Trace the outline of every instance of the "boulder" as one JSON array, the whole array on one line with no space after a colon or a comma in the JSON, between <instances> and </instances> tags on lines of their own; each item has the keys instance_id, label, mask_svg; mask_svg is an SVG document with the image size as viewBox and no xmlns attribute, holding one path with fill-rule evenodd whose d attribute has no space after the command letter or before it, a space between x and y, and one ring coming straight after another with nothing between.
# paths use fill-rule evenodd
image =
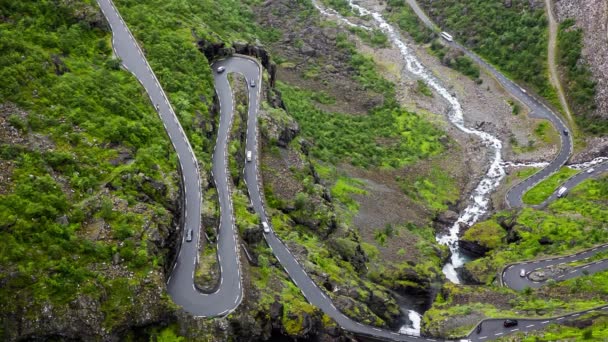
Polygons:
<instances>
[{"instance_id":1,"label":"boulder","mask_svg":"<svg viewBox=\"0 0 608 342\"><path fill-rule=\"evenodd\" d=\"M442 224L450 225L454 223L458 218L459 217L458 213L455 212L451 210L449 210L442 212L436 219L436 221Z\"/></svg>"}]
</instances>

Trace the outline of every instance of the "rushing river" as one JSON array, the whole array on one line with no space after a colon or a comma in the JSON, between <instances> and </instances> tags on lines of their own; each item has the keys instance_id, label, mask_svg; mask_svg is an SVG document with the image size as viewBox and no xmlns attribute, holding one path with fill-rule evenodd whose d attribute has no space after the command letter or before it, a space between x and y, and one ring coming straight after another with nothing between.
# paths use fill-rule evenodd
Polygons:
<instances>
[{"instance_id":1,"label":"rushing river","mask_svg":"<svg viewBox=\"0 0 608 342\"><path fill-rule=\"evenodd\" d=\"M456 97L450 93L432 73L421 63L404 42L397 30L384 19L381 14L365 8L353 2L353 0L348 0L352 9L360 15L373 18L376 27L385 33L393 45L398 48L408 71L423 80L439 94L450 106L448 118L452 124L465 133L477 136L489 150L490 162L487 171L470 195L467 206L459 215L458 219L445 234L441 234L436 237L437 241L448 246L451 252L451 261L444 265L443 272L447 279L455 283L460 283L456 269L463 266L467 259L459 250L458 243L460 230L474 224L487 212L490 202L489 196L499 185L505 174L505 167L519 167L523 166L544 167L547 163L516 164L503 161L501 156L502 142L492 135L466 126L464 120L462 106ZM354 23L333 10L324 8L318 4L316 0L312 0L313 5L318 9L321 14L334 18L347 25L369 30L370 27ZM410 323L401 328L401 332L413 334L420 334L420 314L413 310L406 310ZM608 158L598 158L590 162L571 166L573 168L580 169L603 162Z\"/></svg>"},{"instance_id":2,"label":"rushing river","mask_svg":"<svg viewBox=\"0 0 608 342\"><path fill-rule=\"evenodd\" d=\"M505 174L501 155L502 143L499 139L487 133L466 126L461 105L457 98L451 94L441 83L417 58L410 50L398 32L383 18L381 14L367 9L349 0L351 7L362 15L371 17L378 28L386 34L391 42L400 52L408 71L423 80L447 101L450 106L448 117L451 123L463 132L478 137L489 150L491 157L490 164L484 176L470 195L467 207L461 212L457 220L450 228L446 234L437 235L437 241L448 246L452 252L451 261L444 266L443 271L447 278L454 283L461 283L455 269L464 265L466 257L460 253L458 246L458 235L462 227L469 227L475 223L487 212L490 200L489 195L500 183ZM357 26L369 31L369 27L354 24L334 11L323 8L313 1L314 5L325 15L334 17L351 26Z\"/></svg>"}]
</instances>

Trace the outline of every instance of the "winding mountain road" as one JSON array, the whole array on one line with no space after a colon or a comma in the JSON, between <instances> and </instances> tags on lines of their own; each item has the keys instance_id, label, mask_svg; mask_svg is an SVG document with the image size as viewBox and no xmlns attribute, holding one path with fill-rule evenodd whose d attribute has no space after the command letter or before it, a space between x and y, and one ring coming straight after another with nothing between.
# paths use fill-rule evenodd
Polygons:
<instances>
[{"instance_id":1,"label":"winding mountain road","mask_svg":"<svg viewBox=\"0 0 608 342\"><path fill-rule=\"evenodd\" d=\"M233 95L226 75L233 72L243 74L247 82L249 102L246 149L252 152L252 161L246 164L244 172L251 203L261 220L269 223L260 189L260 181L258 163L258 141L257 118L262 82L262 68L257 60L242 56L236 56L213 63L214 70L221 66L227 69L222 73L214 72L214 79L220 104L220 122L215 150L213 156L213 175L217 186L221 213L218 240L218 259L221 270L220 284L214 293L201 293L194 284L194 273L199 254L199 241L201 225L201 190L198 163L186 136L164 92L135 40L110 0L97 0L112 29L113 35L113 47L117 56L121 58L124 66L133 73L145 89L158 112L179 159L184 197L183 227L184 232L176 263L167 285L168 292L176 303L195 316L220 316L228 314L239 305L243 297L237 239L227 169L227 142L234 112ZM276 257L292 280L300 289L306 299L336 321L339 326L350 332L379 339L398 341L437 341L437 339L407 335L362 324L351 319L337 309L328 294L311 279L283 242L271 231L263 235ZM507 328L502 327L502 319L483 320L481 333L472 332L468 338L472 340L483 340L495 338L512 332L537 329L551 323L577 316L588 311L544 320L520 320L519 327ZM548 115L541 104L505 79L505 84L520 92L520 96L543 115ZM185 241L186 232L192 229L192 242ZM571 139L561 139L569 142L561 149L571 151ZM565 130L565 126L557 117L555 123ZM560 159L551 165L566 163ZM250 86L252 80L258 87Z\"/></svg>"},{"instance_id":2,"label":"winding mountain road","mask_svg":"<svg viewBox=\"0 0 608 342\"><path fill-rule=\"evenodd\" d=\"M509 189L505 197L507 205L511 207L520 207L524 205L522 199L524 194L530 189L560 169L568 161L573 149L573 144L570 131L561 118L545 105L516 84L478 56L457 42L450 42L444 41L444 43L461 51L476 62L495 78L509 93L531 109L531 116L549 120L559 133L561 146L559 152L547 166L535 174ZM608 250L608 243L571 255L554 257L541 260L526 261L506 266L500 276L500 283L516 290L522 290L527 287L538 288L547 282L532 281L529 276L532 271L548 267L587 259L600 252ZM469 339L474 340L494 339L506 334L521 331L527 331L541 328L546 325L577 317L585 313L597 310L608 310L608 305L594 309L582 311L548 319L518 319L519 323L517 327L507 328L503 326L504 319L494 319L481 321L482 329L480 333L473 332L469 335ZM554 280L560 281L588 274L604 271L608 268L608 258L581 265L570 269L564 274L557 274ZM590 169L580 172L569 179L560 186L570 189L587 179L598 176L602 173L608 171L608 161ZM406 0L412 9L424 24L435 32L441 31L419 6L416 0ZM557 190L538 207L544 207L558 198ZM524 277L519 276L522 268L526 273Z\"/></svg>"},{"instance_id":3,"label":"winding mountain road","mask_svg":"<svg viewBox=\"0 0 608 342\"><path fill-rule=\"evenodd\" d=\"M510 188L506 195L506 202L509 207L519 207L523 206L522 198L525 192L560 169L568 161L573 149L573 144L570 132L568 127L559 116L543 103L528 93L528 92L506 77L499 71L476 54L457 42L456 41L450 42L444 41L445 44L461 51L466 55L477 63L496 79L511 95L519 100L531 110L530 116L537 118L549 120L553 125L559 134L560 138L560 148L559 152L551 162L544 168L530 177ZM432 30L436 32L440 31L439 27L435 25L421 8L415 0L406 0L412 9L424 24Z\"/></svg>"},{"instance_id":4,"label":"winding mountain road","mask_svg":"<svg viewBox=\"0 0 608 342\"><path fill-rule=\"evenodd\" d=\"M582 171L574 175L561 184L547 199L540 204L533 207L539 208L543 208L552 202L559 198L558 195L559 188L564 187L569 190L573 188L582 182L586 180L591 178L595 178L608 171L608 162L602 163Z\"/></svg>"},{"instance_id":5,"label":"winding mountain road","mask_svg":"<svg viewBox=\"0 0 608 342\"><path fill-rule=\"evenodd\" d=\"M199 255L199 247L201 223L201 209L202 199L198 164L191 146L165 93L136 41L111 0L98 0L99 5L112 30L113 36L113 48L117 56L121 58L123 66L132 73L143 86L159 114L168 135L177 155L182 177L183 203L183 231L177 259L167 285L167 289L174 302L195 316L211 316L224 315L235 309L242 299L242 292L240 269L232 210L232 205L228 188L225 152L225 141L218 140L218 148L213 158L221 212L218 242L218 256L221 272L220 284L214 293L204 294L194 286L194 274ZM222 112L219 132L227 132L232 111L232 102L221 102ZM192 229L192 242L186 242L186 232ZM223 81L221 78L215 81L221 86Z\"/></svg>"}]
</instances>

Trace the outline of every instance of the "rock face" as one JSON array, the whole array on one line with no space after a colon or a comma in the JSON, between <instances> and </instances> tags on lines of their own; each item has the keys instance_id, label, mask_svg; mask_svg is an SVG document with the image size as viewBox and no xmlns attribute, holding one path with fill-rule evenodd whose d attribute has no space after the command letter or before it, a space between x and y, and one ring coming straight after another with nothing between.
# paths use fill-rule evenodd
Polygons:
<instances>
[{"instance_id":1,"label":"rock face","mask_svg":"<svg viewBox=\"0 0 608 342\"><path fill-rule=\"evenodd\" d=\"M269 75L269 83L271 87L274 87L276 78L276 65L270 60L270 56L267 50L260 46L244 43L234 43L232 47L226 46L224 42L218 43L212 43L206 40L196 36L193 30L192 33L198 41L199 50L203 53L210 62L216 59L232 55L236 53L239 54L251 56L257 58L268 73Z\"/></svg>"},{"instance_id":2,"label":"rock face","mask_svg":"<svg viewBox=\"0 0 608 342\"><path fill-rule=\"evenodd\" d=\"M459 247L468 253L475 256L480 257L485 255L490 249L486 247L481 245L474 241L469 241L461 239L458 243L459 243Z\"/></svg>"},{"instance_id":3,"label":"rock face","mask_svg":"<svg viewBox=\"0 0 608 342\"><path fill-rule=\"evenodd\" d=\"M555 9L557 20L561 22L569 18L574 18L576 22L575 25L583 30L583 45L582 56L589 66L597 83L596 88L596 106L595 115L608 120L608 2L604 0L555 0Z\"/></svg>"}]
</instances>

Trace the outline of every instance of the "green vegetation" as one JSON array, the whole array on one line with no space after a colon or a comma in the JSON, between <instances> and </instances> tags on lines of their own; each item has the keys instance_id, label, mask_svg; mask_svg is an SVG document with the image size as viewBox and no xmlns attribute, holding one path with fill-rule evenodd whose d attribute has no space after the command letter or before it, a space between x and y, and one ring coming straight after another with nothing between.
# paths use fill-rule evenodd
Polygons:
<instances>
[{"instance_id":1,"label":"green vegetation","mask_svg":"<svg viewBox=\"0 0 608 342\"><path fill-rule=\"evenodd\" d=\"M315 93L279 83L283 98L290 113L301 125L303 135L314 140L313 156L323 161L347 161L356 166L366 167L370 166L399 167L420 159L436 154L443 149L439 141L440 132L429 123L414 113L409 112L396 105L394 85L380 76L372 59L358 53L353 45L344 34L338 34L337 47L347 50L351 56L350 63L356 71L356 79L367 89L384 95L384 104L371 110L368 115L356 116L340 113L326 113L315 106L311 99L319 99Z\"/></svg>"},{"instance_id":2,"label":"green vegetation","mask_svg":"<svg viewBox=\"0 0 608 342\"><path fill-rule=\"evenodd\" d=\"M551 142L551 136L548 131L548 130L552 130L548 121L543 121L539 123L538 123L534 131L535 136L539 138L541 140L548 143Z\"/></svg>"},{"instance_id":3,"label":"green vegetation","mask_svg":"<svg viewBox=\"0 0 608 342\"><path fill-rule=\"evenodd\" d=\"M352 212L358 212L358 206L357 202L353 200L350 196L352 194L366 194L367 192L360 187L364 186L362 181L350 178L343 177L339 177L331 189L331 195L347 206L348 210Z\"/></svg>"},{"instance_id":4,"label":"green vegetation","mask_svg":"<svg viewBox=\"0 0 608 342\"><path fill-rule=\"evenodd\" d=\"M394 23L402 30L406 32L418 43L431 43L430 51L440 59L443 64L460 72L476 81L476 82L481 83L479 66L461 52L450 48L441 44L441 41L433 31L426 27L405 1L396 0L391 3L391 11L388 15L388 20Z\"/></svg>"},{"instance_id":5,"label":"green vegetation","mask_svg":"<svg viewBox=\"0 0 608 342\"><path fill-rule=\"evenodd\" d=\"M160 272L165 260L165 250L155 244L155 239L166 237L163 229L171 225L170 198L176 187L176 160L161 123L138 83L128 72L118 69L112 55L109 34L97 20L99 12L90 2L61 2L19 1L0 4L3 20L0 24L0 71L3 81L0 87L0 102L4 111L14 113L9 122L21 131L14 142L0 144L0 163L12 167L2 170L11 181L0 196L0 267L4 270L0 298L2 314L21 312L27 307L26 315L36 315L37 305L48 305L60 308L83 294L100 303L105 318L104 327L110 332L129 316L142 310L136 294L148 297L148 290L140 284L148 275ZM111 264L113 256L118 256L118 267L130 275L129 279L108 274L102 264ZM115 161L120 153L126 154L131 162ZM164 299L158 298L158 305L167 305Z\"/></svg>"},{"instance_id":6,"label":"green vegetation","mask_svg":"<svg viewBox=\"0 0 608 342\"><path fill-rule=\"evenodd\" d=\"M478 65L461 51L455 50L443 44L440 39L436 39L431 42L430 51L440 59L443 64L458 71L472 79L481 85L482 81L480 78L480 70Z\"/></svg>"},{"instance_id":7,"label":"green vegetation","mask_svg":"<svg viewBox=\"0 0 608 342\"><path fill-rule=\"evenodd\" d=\"M371 166L398 167L409 164L417 160L436 154L442 150L442 146L439 141L440 131L419 116L396 106L382 106L371 111L368 115L356 116L339 113L329 113L319 110L310 99L310 92L281 83L278 83L286 105L291 115L296 118L301 125L303 135L312 139L314 146L311 151L314 157L327 162L347 161L356 166L366 167Z\"/></svg>"},{"instance_id":8,"label":"green vegetation","mask_svg":"<svg viewBox=\"0 0 608 342\"><path fill-rule=\"evenodd\" d=\"M355 14L352 9L347 0L321 0L322 3L326 6L333 9L339 13L341 15L346 17L355 15Z\"/></svg>"},{"instance_id":9,"label":"green vegetation","mask_svg":"<svg viewBox=\"0 0 608 342\"><path fill-rule=\"evenodd\" d=\"M394 0L389 2L389 6L391 6L392 11L388 13L387 19L392 22L396 23L399 28L409 34L413 38L416 43L429 43L437 36L434 32L425 26L422 22L405 1L399 0Z\"/></svg>"},{"instance_id":10,"label":"green vegetation","mask_svg":"<svg viewBox=\"0 0 608 342\"><path fill-rule=\"evenodd\" d=\"M525 204L533 205L542 203L545 200L558 189L559 185L569 178L580 171L578 171L565 167L562 168L562 169L536 185L525 193L522 199Z\"/></svg>"},{"instance_id":11,"label":"green vegetation","mask_svg":"<svg viewBox=\"0 0 608 342\"><path fill-rule=\"evenodd\" d=\"M593 118L593 114L596 108L595 100L596 86L593 76L587 65L581 58L583 43L583 33L581 29L574 27L575 23L573 19L565 19L559 26L557 41L557 56L560 67L562 71L566 96L573 112L576 113L575 118L578 124L584 131L596 134L606 134L608 131L608 121L597 118Z\"/></svg>"},{"instance_id":12,"label":"green vegetation","mask_svg":"<svg viewBox=\"0 0 608 342\"><path fill-rule=\"evenodd\" d=\"M497 222L493 221L485 221L476 224L469 228L465 233L463 237L463 240L476 242L483 247L491 250L500 246L506 236L506 232Z\"/></svg>"},{"instance_id":13,"label":"green vegetation","mask_svg":"<svg viewBox=\"0 0 608 342\"><path fill-rule=\"evenodd\" d=\"M432 167L429 173L425 175L409 175L403 178L398 177L397 180L400 184L402 190L408 197L420 202L436 214L438 214L448 209L448 205L453 204L459 199L460 193L459 189L457 185L447 172L438 167Z\"/></svg>"},{"instance_id":14,"label":"green vegetation","mask_svg":"<svg viewBox=\"0 0 608 342\"><path fill-rule=\"evenodd\" d=\"M605 222L608 222L608 207L606 201L608 197L608 177L597 180L588 179L569 191L569 195L550 204L547 210L543 211L527 208L518 213L503 212L495 215L483 225L499 225L506 230L510 230L508 237L504 242L512 242L500 245L486 257L475 260L467 264L466 268L479 280L483 282L491 282L497 272L506 264L510 262L533 259L551 255L570 254L578 250L604 242L608 237L608 233L604 228ZM540 244L542 238L550 243Z\"/></svg>"},{"instance_id":15,"label":"green vegetation","mask_svg":"<svg viewBox=\"0 0 608 342\"><path fill-rule=\"evenodd\" d=\"M431 89L427 84L426 82L420 79L417 80L417 85L416 90L420 93L428 97L433 97L433 94Z\"/></svg>"},{"instance_id":16,"label":"green vegetation","mask_svg":"<svg viewBox=\"0 0 608 342\"><path fill-rule=\"evenodd\" d=\"M442 259L446 257L448 252L447 246L437 244L435 240L435 234L432 227L424 226L418 226L412 223L407 223L402 225L392 225L388 224L384 227L376 231L375 238L376 242L381 246L385 246L389 239L402 239L407 236L414 241L410 241L416 249L407 251L402 249L397 254L414 253L418 254L418 262L414 263L410 262L388 263L384 260L376 258L371 258L368 277L375 282L394 290L401 291L406 291L414 289L427 291L430 290L420 283L420 279L431 280L440 278Z\"/></svg>"},{"instance_id":17,"label":"green vegetation","mask_svg":"<svg viewBox=\"0 0 608 342\"><path fill-rule=\"evenodd\" d=\"M349 30L354 33L366 43L375 48L385 48L390 45L387 37L382 31L378 29L374 29L370 31L357 27L349 27Z\"/></svg>"},{"instance_id":18,"label":"green vegetation","mask_svg":"<svg viewBox=\"0 0 608 342\"><path fill-rule=\"evenodd\" d=\"M390 105L395 105L395 101L394 99L395 93L394 84L393 84L385 79L378 73L377 68L372 58L359 53L353 43L349 41L347 35L343 33L339 33L336 40L336 46L341 49L345 50L351 57L350 64L356 71L355 79L361 83L365 89L381 94L385 96L385 100Z\"/></svg>"},{"instance_id":19,"label":"green vegetation","mask_svg":"<svg viewBox=\"0 0 608 342\"><path fill-rule=\"evenodd\" d=\"M544 329L528 332L524 335L520 333L496 340L498 341L510 341L514 338L518 338L518 341L527 342L562 341L605 341L608 337L608 317L602 313L596 313L592 314L584 314L567 325L563 324L550 324Z\"/></svg>"},{"instance_id":20,"label":"green vegetation","mask_svg":"<svg viewBox=\"0 0 608 342\"><path fill-rule=\"evenodd\" d=\"M521 111L521 107L519 102L509 99L508 102L509 104L512 108L512 114L514 115L518 115Z\"/></svg>"},{"instance_id":21,"label":"green vegetation","mask_svg":"<svg viewBox=\"0 0 608 342\"><path fill-rule=\"evenodd\" d=\"M555 93L548 80L547 65L547 45L548 37L547 24L543 7L533 7L528 0L513 0L508 8L501 1L469 0L462 1L446 0L433 1L425 0L420 4L439 24L447 30L458 40L463 42L501 70L515 79L524 82L529 85L537 92L551 101L555 101Z\"/></svg>"}]
</instances>

